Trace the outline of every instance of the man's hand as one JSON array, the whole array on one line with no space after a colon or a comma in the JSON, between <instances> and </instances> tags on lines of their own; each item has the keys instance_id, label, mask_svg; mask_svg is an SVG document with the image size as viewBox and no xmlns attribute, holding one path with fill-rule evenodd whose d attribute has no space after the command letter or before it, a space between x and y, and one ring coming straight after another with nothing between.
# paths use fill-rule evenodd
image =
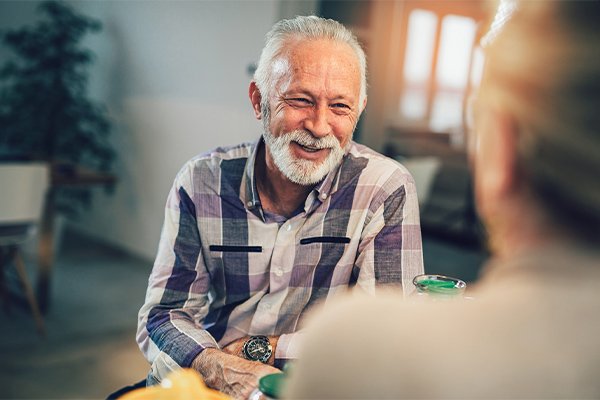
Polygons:
<instances>
[{"instance_id":1,"label":"man's hand","mask_svg":"<svg viewBox=\"0 0 600 400\"><path fill-rule=\"evenodd\" d=\"M282 372L274 367L259 362L251 361L242 358L237 355L228 354L222 351L216 349L208 348L201 352L192 363L192 368L196 369L203 377L207 386L211 387L237 399L247 399L253 390L257 387L259 379L263 376L268 374Z\"/></svg>"},{"instance_id":2,"label":"man's hand","mask_svg":"<svg viewBox=\"0 0 600 400\"><path fill-rule=\"evenodd\" d=\"M238 339L230 343L221 350L226 353L237 356L242 357L242 351L244 343L250 338L250 336L246 336ZM274 366L276 348L278 342L279 336L269 336L268 338L270 343L272 347L272 353L269 359L266 364Z\"/></svg>"}]
</instances>

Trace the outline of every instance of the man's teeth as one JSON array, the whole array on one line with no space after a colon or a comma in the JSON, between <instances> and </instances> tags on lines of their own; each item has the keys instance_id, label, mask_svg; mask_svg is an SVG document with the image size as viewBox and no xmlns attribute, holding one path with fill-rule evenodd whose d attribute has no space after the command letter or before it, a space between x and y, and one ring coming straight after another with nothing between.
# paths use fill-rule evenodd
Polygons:
<instances>
[{"instance_id":1,"label":"man's teeth","mask_svg":"<svg viewBox=\"0 0 600 400\"><path fill-rule=\"evenodd\" d=\"M305 151L310 152L315 152L321 149L307 147L303 146L302 146Z\"/></svg>"},{"instance_id":2,"label":"man's teeth","mask_svg":"<svg viewBox=\"0 0 600 400\"><path fill-rule=\"evenodd\" d=\"M318 148L306 146L299 143L298 143L305 151L310 152L316 152L320 150L322 149L320 148Z\"/></svg>"}]
</instances>

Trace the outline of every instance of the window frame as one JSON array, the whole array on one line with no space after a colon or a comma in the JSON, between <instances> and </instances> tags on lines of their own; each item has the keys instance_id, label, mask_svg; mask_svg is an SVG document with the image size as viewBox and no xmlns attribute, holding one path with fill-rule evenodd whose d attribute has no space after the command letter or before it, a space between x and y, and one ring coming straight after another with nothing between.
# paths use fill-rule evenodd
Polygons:
<instances>
[{"instance_id":1,"label":"window frame","mask_svg":"<svg viewBox=\"0 0 600 400\"><path fill-rule=\"evenodd\" d=\"M442 26L445 17L449 15L461 16L473 19L477 27L469 58L469 67L467 83L463 93L463 110L462 123L460 128L463 134L466 130L464 118L466 102L473 85L471 77L473 72L474 56L477 46L480 28L484 21L486 15L483 6L476 6L477 2L467 1L429 1L409 0L403 2L401 25L401 48L392 50L400 51L399 64L396 69L400 71L394 97L396 106L391 108L396 113L389 119L392 126L399 128L414 127L424 131L432 131L430 125L434 101L437 94L441 92L451 92L438 84L436 75L440 50ZM431 12L437 16L436 27L429 77L426 83L426 112L422 118L407 118L402 113L402 100L406 92L415 88L405 80L404 73L408 40L408 29L410 16L414 10L423 10Z\"/></svg>"}]
</instances>

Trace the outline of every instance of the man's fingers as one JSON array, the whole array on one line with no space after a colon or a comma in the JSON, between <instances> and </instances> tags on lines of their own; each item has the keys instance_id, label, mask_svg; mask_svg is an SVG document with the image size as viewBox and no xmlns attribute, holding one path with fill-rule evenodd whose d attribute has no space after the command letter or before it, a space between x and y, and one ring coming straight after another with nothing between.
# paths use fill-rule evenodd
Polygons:
<instances>
[{"instance_id":1,"label":"man's fingers","mask_svg":"<svg viewBox=\"0 0 600 400\"><path fill-rule=\"evenodd\" d=\"M255 387L254 385L248 385L244 382L238 382L227 386L222 389L222 392L230 396L235 399L248 399Z\"/></svg>"}]
</instances>

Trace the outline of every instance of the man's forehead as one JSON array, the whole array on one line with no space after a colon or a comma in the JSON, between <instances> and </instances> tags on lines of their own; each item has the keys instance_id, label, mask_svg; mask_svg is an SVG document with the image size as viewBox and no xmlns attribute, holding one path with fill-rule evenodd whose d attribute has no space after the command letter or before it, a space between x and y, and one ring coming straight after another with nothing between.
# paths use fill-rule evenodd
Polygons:
<instances>
[{"instance_id":1,"label":"man's forehead","mask_svg":"<svg viewBox=\"0 0 600 400\"><path fill-rule=\"evenodd\" d=\"M358 57L353 48L347 43L324 38L320 39L288 40L283 47L280 56L288 60L292 67L299 63L308 64L311 62L318 63L325 60L337 60L352 66L358 69L359 65Z\"/></svg>"},{"instance_id":2,"label":"man's forehead","mask_svg":"<svg viewBox=\"0 0 600 400\"><path fill-rule=\"evenodd\" d=\"M274 60L271 70L279 86L283 85L279 89L283 90L301 81L310 81L314 77L315 79L322 78L322 74L327 74L331 82L338 82L353 87L360 84L360 71L358 59L354 51L348 44L325 39L297 41L289 42L278 58Z\"/></svg>"}]
</instances>

